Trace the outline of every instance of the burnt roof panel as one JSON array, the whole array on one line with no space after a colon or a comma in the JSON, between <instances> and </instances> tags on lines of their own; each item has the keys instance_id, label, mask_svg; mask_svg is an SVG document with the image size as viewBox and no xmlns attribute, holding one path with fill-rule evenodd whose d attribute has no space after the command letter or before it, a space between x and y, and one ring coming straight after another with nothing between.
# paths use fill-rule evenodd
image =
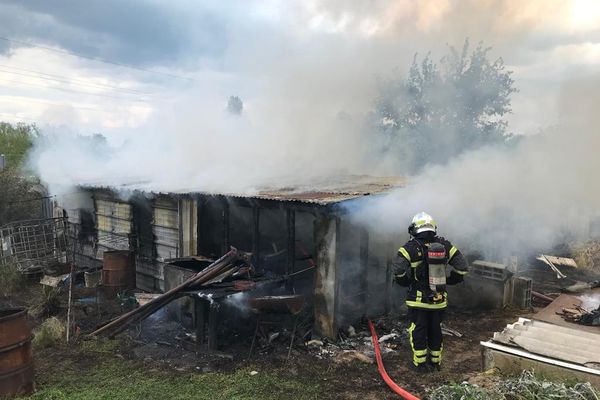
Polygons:
<instances>
[{"instance_id":1,"label":"burnt roof panel","mask_svg":"<svg viewBox=\"0 0 600 400\"><path fill-rule=\"evenodd\" d=\"M315 179L309 182L300 184L291 184L287 182L279 184L273 183L241 192L222 190L206 190L189 188L183 189L166 189L153 188L152 183L139 183L116 186L83 185L84 188L105 188L135 190L158 194L199 194L221 196L279 201L309 203L323 205L329 205L366 196L385 193L397 188L405 187L406 181L401 177L377 177L365 175L351 175L351 176Z\"/></svg>"}]
</instances>

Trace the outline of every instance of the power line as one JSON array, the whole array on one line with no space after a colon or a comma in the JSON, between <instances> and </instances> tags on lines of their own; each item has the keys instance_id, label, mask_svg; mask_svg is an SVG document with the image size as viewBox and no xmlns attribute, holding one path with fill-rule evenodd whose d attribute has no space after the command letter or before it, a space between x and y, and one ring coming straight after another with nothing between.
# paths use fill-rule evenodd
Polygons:
<instances>
[{"instance_id":1,"label":"power line","mask_svg":"<svg viewBox=\"0 0 600 400\"><path fill-rule=\"evenodd\" d=\"M5 81L5 83L37 87L40 87L46 89L50 89L79 94L103 97L116 99L123 100L127 100L146 103L149 102L145 99L130 99L122 97L107 95L109 94L93 93L89 92L72 90L58 87L41 85L30 82L12 81Z\"/></svg>"},{"instance_id":2,"label":"power line","mask_svg":"<svg viewBox=\"0 0 600 400\"><path fill-rule=\"evenodd\" d=\"M8 38L4 37L0 37L0 40L3 40L9 42L26 46L35 47L49 51L61 54L66 54L72 56L90 60L114 65L125 68L166 76L173 78L194 82L194 79L187 77L182 76L169 73L152 70L112 61L106 60L101 58L88 56L78 53L70 51L48 47L32 43Z\"/></svg>"},{"instance_id":3,"label":"power line","mask_svg":"<svg viewBox=\"0 0 600 400\"><path fill-rule=\"evenodd\" d=\"M25 96L10 96L12 95L6 96L0 94L0 103L4 100L9 101L11 98L14 102L14 99L20 100L26 102L30 102L42 104L52 106L67 106L72 108L85 110L96 111L101 112L105 110L99 108L80 106L75 104L67 103L59 103L50 101L46 101L36 98Z\"/></svg>"},{"instance_id":4,"label":"power line","mask_svg":"<svg viewBox=\"0 0 600 400\"><path fill-rule=\"evenodd\" d=\"M113 86L99 83L89 82L82 79L72 78L51 74L15 67L3 65L0 65L0 72L29 77L33 77L39 79L50 80L65 83L81 85L101 89L109 89L137 95L151 95L151 93L143 92L133 89L121 88L117 86ZM17 72L19 71L25 71L23 72Z\"/></svg>"},{"instance_id":5,"label":"power line","mask_svg":"<svg viewBox=\"0 0 600 400\"><path fill-rule=\"evenodd\" d=\"M86 87L93 89L97 89L106 90L107 88L96 86L92 84L85 83L81 84L72 82L67 80L63 80L56 78L48 78L31 74L17 72L2 70L4 69L0 68L0 72L21 76L43 80L56 82L69 84L73 86ZM136 95L140 94L133 92L110 89L114 91L119 91L126 94Z\"/></svg>"}]
</instances>

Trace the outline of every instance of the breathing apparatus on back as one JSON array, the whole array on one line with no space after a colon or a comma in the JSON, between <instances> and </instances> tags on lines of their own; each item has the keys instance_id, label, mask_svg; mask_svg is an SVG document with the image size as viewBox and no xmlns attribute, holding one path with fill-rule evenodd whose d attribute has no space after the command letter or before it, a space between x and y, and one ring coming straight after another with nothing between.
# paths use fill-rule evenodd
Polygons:
<instances>
[{"instance_id":1,"label":"breathing apparatus on back","mask_svg":"<svg viewBox=\"0 0 600 400\"><path fill-rule=\"evenodd\" d=\"M423 254L423 261L428 265L428 274L429 288L431 292L429 296L433 302L443 301L443 295L446 285L446 270L448 262L448 254L443 244L435 242L424 243ZM422 212L415 215L408 229L409 234L414 237L423 232L437 232L437 225L431 216L426 213Z\"/></svg>"}]
</instances>

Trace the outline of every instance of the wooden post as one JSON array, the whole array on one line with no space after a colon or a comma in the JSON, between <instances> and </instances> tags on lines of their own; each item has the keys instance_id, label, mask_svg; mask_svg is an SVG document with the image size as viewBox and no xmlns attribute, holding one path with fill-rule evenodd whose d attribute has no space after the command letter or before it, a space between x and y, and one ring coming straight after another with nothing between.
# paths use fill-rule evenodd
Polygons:
<instances>
[{"instance_id":1,"label":"wooden post","mask_svg":"<svg viewBox=\"0 0 600 400\"><path fill-rule=\"evenodd\" d=\"M255 206L252 209L253 216L253 220L252 229L253 227L252 236L252 244L253 260L255 268L260 268L260 253L259 255L260 249L260 211L259 207Z\"/></svg>"},{"instance_id":2,"label":"wooden post","mask_svg":"<svg viewBox=\"0 0 600 400\"><path fill-rule=\"evenodd\" d=\"M220 253L225 254L229 251L230 243L230 236L229 238L230 230L230 209L229 204L226 199L223 199L223 205L222 220L223 232L222 249Z\"/></svg>"},{"instance_id":3,"label":"wooden post","mask_svg":"<svg viewBox=\"0 0 600 400\"><path fill-rule=\"evenodd\" d=\"M67 321L66 338L66 342L69 343L70 341L70 334L72 321L71 320L72 299L73 283L75 274L74 273L74 264L72 261L71 264L69 282L68 307L67 314Z\"/></svg>"},{"instance_id":4,"label":"wooden post","mask_svg":"<svg viewBox=\"0 0 600 400\"><path fill-rule=\"evenodd\" d=\"M392 292L392 283L393 285L392 276L392 268L393 258L391 254L387 249L392 246L391 242L390 245L386 247L386 278L385 283L386 281L385 290L385 314L387 315L391 312L392 306L391 296Z\"/></svg>"},{"instance_id":5,"label":"wooden post","mask_svg":"<svg viewBox=\"0 0 600 400\"><path fill-rule=\"evenodd\" d=\"M336 315L338 298L337 294L338 290L338 279L339 277L337 273L339 262L338 252L339 248L339 219L334 216L321 214L316 217L315 224L315 236L316 260L317 268L315 274L314 301L315 323L315 330L317 334L331 339L335 339L337 335Z\"/></svg>"},{"instance_id":6,"label":"wooden post","mask_svg":"<svg viewBox=\"0 0 600 400\"><path fill-rule=\"evenodd\" d=\"M205 334L206 314L206 301L194 295L194 317L196 336L196 351L200 352L204 350L204 346L206 342Z\"/></svg>"},{"instance_id":7,"label":"wooden post","mask_svg":"<svg viewBox=\"0 0 600 400\"><path fill-rule=\"evenodd\" d=\"M361 295L360 299L363 307L363 316L367 315L368 311L368 293L369 289L368 285L369 277L368 254L369 244L369 234L366 228L360 228L360 265L361 269L360 278L360 291Z\"/></svg>"},{"instance_id":8,"label":"wooden post","mask_svg":"<svg viewBox=\"0 0 600 400\"><path fill-rule=\"evenodd\" d=\"M207 343L208 351L213 351L217 350L217 333L218 313L219 305L213 302L209 304L208 309L209 307L208 324L208 334Z\"/></svg>"},{"instance_id":9,"label":"wooden post","mask_svg":"<svg viewBox=\"0 0 600 400\"><path fill-rule=\"evenodd\" d=\"M69 343L70 339L70 335L72 320L71 322L72 296L73 288L75 276L75 261L76 241L76 237L73 237L73 245L72 249L71 262L69 284L68 304L67 317L66 342ZM66 257L68 260L68 253Z\"/></svg>"},{"instance_id":10,"label":"wooden post","mask_svg":"<svg viewBox=\"0 0 600 400\"><path fill-rule=\"evenodd\" d=\"M287 264L286 273L288 276L292 275L295 271L295 264L296 258L295 251L296 247L295 228L295 211L291 209L287 209L287 252ZM294 290L294 279L295 278L291 277L286 280L286 288L289 292Z\"/></svg>"}]
</instances>

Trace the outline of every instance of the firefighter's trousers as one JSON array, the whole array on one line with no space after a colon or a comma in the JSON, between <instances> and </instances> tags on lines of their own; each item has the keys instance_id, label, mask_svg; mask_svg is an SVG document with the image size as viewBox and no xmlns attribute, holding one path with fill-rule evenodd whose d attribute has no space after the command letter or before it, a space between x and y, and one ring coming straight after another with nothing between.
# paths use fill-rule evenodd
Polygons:
<instances>
[{"instance_id":1,"label":"firefighter's trousers","mask_svg":"<svg viewBox=\"0 0 600 400\"><path fill-rule=\"evenodd\" d=\"M428 361L428 356L431 363L440 365L442 356L442 336L441 325L445 310L443 309L438 310L422 309L414 307L409 307L409 313L410 325L408 330L410 342L413 354L413 365L418 366Z\"/></svg>"}]
</instances>

